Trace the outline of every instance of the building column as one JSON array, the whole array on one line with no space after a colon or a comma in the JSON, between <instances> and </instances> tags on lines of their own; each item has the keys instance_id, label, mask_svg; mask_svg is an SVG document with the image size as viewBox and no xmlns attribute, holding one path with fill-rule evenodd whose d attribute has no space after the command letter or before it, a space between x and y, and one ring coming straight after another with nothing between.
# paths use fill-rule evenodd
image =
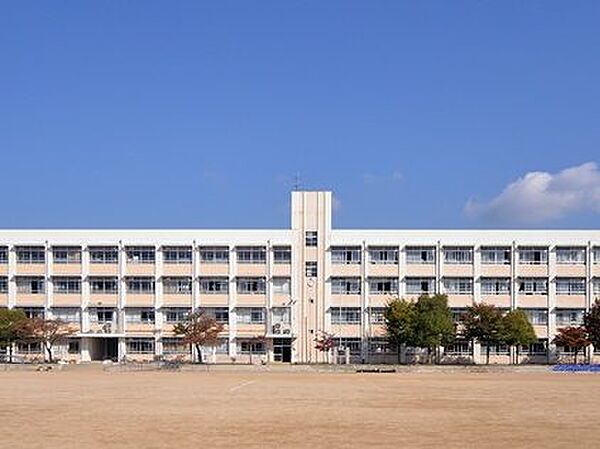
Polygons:
<instances>
[{"instance_id":1,"label":"building column","mask_svg":"<svg viewBox=\"0 0 600 449\"><path fill-rule=\"evenodd\" d=\"M228 339L229 349L229 357L237 357L237 346L236 342L237 326L236 299L237 290L236 289L237 266L236 253L234 248L229 247L229 292L228 297L229 319L229 335Z\"/></svg>"},{"instance_id":2,"label":"building column","mask_svg":"<svg viewBox=\"0 0 600 449\"><path fill-rule=\"evenodd\" d=\"M556 315L555 311L556 305L556 255L555 246L548 247L548 295L547 312L548 316L547 325L548 345L549 351L549 362L554 364L557 360L557 350L556 345L552 342L556 334Z\"/></svg>"},{"instance_id":3,"label":"building column","mask_svg":"<svg viewBox=\"0 0 600 449\"><path fill-rule=\"evenodd\" d=\"M17 286L16 285L16 273L17 275L16 266L17 262L16 257L16 248L14 245L10 245L8 249L8 308L11 309L15 307L16 303Z\"/></svg>"}]
</instances>

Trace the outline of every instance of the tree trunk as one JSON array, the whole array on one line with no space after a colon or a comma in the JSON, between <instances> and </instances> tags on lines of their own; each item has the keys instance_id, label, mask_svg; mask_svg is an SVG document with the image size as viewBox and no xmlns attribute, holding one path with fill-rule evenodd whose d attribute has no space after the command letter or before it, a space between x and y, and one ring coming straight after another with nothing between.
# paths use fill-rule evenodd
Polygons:
<instances>
[{"instance_id":1,"label":"tree trunk","mask_svg":"<svg viewBox=\"0 0 600 449\"><path fill-rule=\"evenodd\" d=\"M520 347L520 345L516 345L516 365L519 365Z\"/></svg>"},{"instance_id":2,"label":"tree trunk","mask_svg":"<svg viewBox=\"0 0 600 449\"><path fill-rule=\"evenodd\" d=\"M13 364L13 344L11 341L8 346L9 352L9 363Z\"/></svg>"},{"instance_id":3,"label":"tree trunk","mask_svg":"<svg viewBox=\"0 0 600 449\"><path fill-rule=\"evenodd\" d=\"M202 364L203 362L201 349L200 345L197 344L195 345L198 359L198 363Z\"/></svg>"},{"instance_id":4,"label":"tree trunk","mask_svg":"<svg viewBox=\"0 0 600 449\"><path fill-rule=\"evenodd\" d=\"M575 348L574 357L574 364L577 364L577 358L578 352L578 348Z\"/></svg>"},{"instance_id":5,"label":"tree trunk","mask_svg":"<svg viewBox=\"0 0 600 449\"><path fill-rule=\"evenodd\" d=\"M486 365L489 365L490 352L490 348L489 344L487 345L486 346Z\"/></svg>"},{"instance_id":6,"label":"tree trunk","mask_svg":"<svg viewBox=\"0 0 600 449\"><path fill-rule=\"evenodd\" d=\"M53 363L52 347L53 346L45 343L44 342L44 346L46 350L48 355L48 359L49 363Z\"/></svg>"}]
</instances>

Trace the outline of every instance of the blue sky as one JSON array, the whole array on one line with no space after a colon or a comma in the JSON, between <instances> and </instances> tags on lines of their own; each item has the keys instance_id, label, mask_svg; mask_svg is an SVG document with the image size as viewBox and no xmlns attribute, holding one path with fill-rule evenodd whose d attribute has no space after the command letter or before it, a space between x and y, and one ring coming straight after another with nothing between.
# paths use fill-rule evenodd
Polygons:
<instances>
[{"instance_id":1,"label":"blue sky","mask_svg":"<svg viewBox=\"0 0 600 449\"><path fill-rule=\"evenodd\" d=\"M341 2L276 1L170 2L26 2L4 2L0 9L0 135L3 205L0 227L286 227L289 223L289 190L298 171L305 188L334 190L336 199L334 226L342 228L599 227L600 205L600 91L600 3L595 1Z\"/></svg>"}]
</instances>

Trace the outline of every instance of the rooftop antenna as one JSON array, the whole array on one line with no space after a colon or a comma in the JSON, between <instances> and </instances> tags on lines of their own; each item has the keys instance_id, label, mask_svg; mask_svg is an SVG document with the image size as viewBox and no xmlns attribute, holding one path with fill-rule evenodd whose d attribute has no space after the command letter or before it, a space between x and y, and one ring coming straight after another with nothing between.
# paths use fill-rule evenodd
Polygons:
<instances>
[{"instance_id":1,"label":"rooftop antenna","mask_svg":"<svg viewBox=\"0 0 600 449\"><path fill-rule=\"evenodd\" d=\"M293 191L299 191L301 187L301 183L300 174L298 171L294 177L293 187Z\"/></svg>"}]
</instances>

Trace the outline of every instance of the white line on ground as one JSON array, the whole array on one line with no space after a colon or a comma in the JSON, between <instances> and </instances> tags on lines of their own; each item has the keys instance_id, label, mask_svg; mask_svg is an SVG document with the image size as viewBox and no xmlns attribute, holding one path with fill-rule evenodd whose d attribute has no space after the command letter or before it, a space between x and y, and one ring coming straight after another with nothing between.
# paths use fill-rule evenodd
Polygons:
<instances>
[{"instance_id":1,"label":"white line on ground","mask_svg":"<svg viewBox=\"0 0 600 449\"><path fill-rule=\"evenodd\" d=\"M252 381L247 381L237 385L229 389L231 390L228 391L235 391L249 385L254 383L255 381L250 380Z\"/></svg>"}]
</instances>

